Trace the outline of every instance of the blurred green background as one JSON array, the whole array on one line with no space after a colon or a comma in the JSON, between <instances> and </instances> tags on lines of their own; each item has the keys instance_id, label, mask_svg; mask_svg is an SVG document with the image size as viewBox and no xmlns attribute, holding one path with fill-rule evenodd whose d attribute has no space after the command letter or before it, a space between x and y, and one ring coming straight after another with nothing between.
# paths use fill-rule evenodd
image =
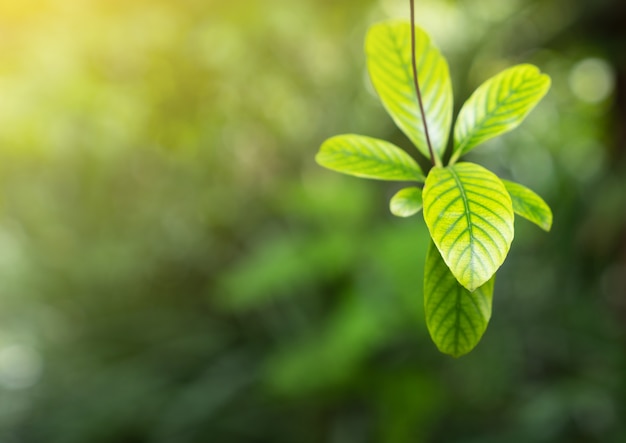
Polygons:
<instances>
[{"instance_id":1,"label":"blurred green background","mask_svg":"<svg viewBox=\"0 0 626 443\"><path fill-rule=\"evenodd\" d=\"M428 238L421 215L397 220L388 212L388 199L402 184L362 181L323 170L312 160L322 140L335 134L351 132L388 139L416 153L380 106L366 76L363 41L368 25L387 18L408 18L408 1L400 0L175 0L0 0L0 443L232 443L423 443L626 442L626 5L620 0L418 0L416 21L429 31L450 62L457 109L477 85L507 65L532 62L553 77L553 88L521 128L474 151L472 159L537 191L552 206L556 223L549 234L518 218L512 250L496 281L494 317L475 352L458 360L439 354L427 335L422 308L423 259Z\"/></svg>"}]
</instances>

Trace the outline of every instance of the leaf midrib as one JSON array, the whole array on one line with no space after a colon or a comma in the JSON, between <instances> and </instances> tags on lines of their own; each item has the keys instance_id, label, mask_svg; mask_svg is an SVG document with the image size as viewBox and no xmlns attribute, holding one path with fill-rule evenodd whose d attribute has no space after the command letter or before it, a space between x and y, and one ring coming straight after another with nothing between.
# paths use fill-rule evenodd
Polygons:
<instances>
[{"instance_id":1,"label":"leaf midrib","mask_svg":"<svg viewBox=\"0 0 626 443\"><path fill-rule=\"evenodd\" d=\"M402 46L389 26L387 29L395 53L398 58L407 82L411 85L410 89L412 93L409 99L414 106L418 104L415 96L413 95L417 93L413 84L413 74L409 69L410 64L405 62ZM426 143L425 139L426 127L428 124L428 117L424 115L425 119L422 119L418 112L418 108L410 112L414 118L417 117L417 121L421 124L421 131L417 130L417 139L412 141L421 152L421 145ZM416 63L420 66L430 47L430 42L428 42L424 52ZM422 79L422 84L426 84L426 80L430 80L430 76L428 79ZM434 153L435 157L438 157L439 153ZM429 157L431 156L425 152L426 156ZM420 92L424 92L422 87Z\"/></svg>"},{"instance_id":2,"label":"leaf midrib","mask_svg":"<svg viewBox=\"0 0 626 443\"><path fill-rule=\"evenodd\" d=\"M331 155L342 154L343 158L355 157L362 161L366 161L380 165L386 166L393 170L397 168L403 172L412 174L418 181L424 177L416 170L413 165L407 164L403 158L399 157L399 163L396 163L393 158L391 158L389 154L383 150L378 150L381 155L379 158L374 155L364 155L360 149L352 150L343 147L331 150L328 154ZM382 157L385 159L381 161L381 158Z\"/></svg>"},{"instance_id":3,"label":"leaf midrib","mask_svg":"<svg viewBox=\"0 0 626 443\"><path fill-rule=\"evenodd\" d=\"M466 195L465 190L461 181L456 171L452 167L449 170L459 189L464 206L465 210L465 215L467 222L469 234L470 261L470 268L474 269L473 268L473 257L474 243L473 225L472 223L469 205L469 201ZM472 275L472 284L474 278Z\"/></svg>"}]
</instances>

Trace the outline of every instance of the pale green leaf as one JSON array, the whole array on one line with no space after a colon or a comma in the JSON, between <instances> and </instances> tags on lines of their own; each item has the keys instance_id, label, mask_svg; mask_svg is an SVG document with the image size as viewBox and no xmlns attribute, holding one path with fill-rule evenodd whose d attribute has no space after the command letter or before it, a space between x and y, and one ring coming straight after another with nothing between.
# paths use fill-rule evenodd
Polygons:
<instances>
[{"instance_id":1,"label":"pale green leaf","mask_svg":"<svg viewBox=\"0 0 626 443\"><path fill-rule=\"evenodd\" d=\"M367 67L373 84L385 108L397 125L426 157L430 158L423 122L416 94L413 77L411 51L411 24L399 21L387 21L372 26L367 34L366 41ZM453 101L452 89L447 62L430 40L429 36L421 29L416 26L416 61L419 83L423 101L429 135L438 165L446 147L451 125Z\"/></svg>"},{"instance_id":2,"label":"pale green leaf","mask_svg":"<svg viewBox=\"0 0 626 443\"><path fill-rule=\"evenodd\" d=\"M507 69L484 82L464 104L458 116L454 130L454 153L452 162L481 143L491 138L516 128L547 92L550 86L550 77L545 74L541 74L538 68L529 64L522 64Z\"/></svg>"},{"instance_id":3,"label":"pale green leaf","mask_svg":"<svg viewBox=\"0 0 626 443\"><path fill-rule=\"evenodd\" d=\"M400 190L393 196L390 202L390 210L393 215L400 217L408 217L413 215L420 211L423 205L422 200L422 189L415 187L409 187Z\"/></svg>"},{"instance_id":4,"label":"pale green leaf","mask_svg":"<svg viewBox=\"0 0 626 443\"><path fill-rule=\"evenodd\" d=\"M424 181L424 176L418 164L404 151L398 147L386 141L354 134L346 134L333 137L324 142L316 156L317 163L326 168L347 174L365 178L402 181Z\"/></svg>"},{"instance_id":5,"label":"pale green leaf","mask_svg":"<svg viewBox=\"0 0 626 443\"><path fill-rule=\"evenodd\" d=\"M541 228L546 231L550 231L552 225L553 217L551 209L541 197L528 188L520 184L505 180L501 180L509 194L512 200L513 208L514 212L539 226Z\"/></svg>"},{"instance_id":6,"label":"pale green leaf","mask_svg":"<svg viewBox=\"0 0 626 443\"><path fill-rule=\"evenodd\" d=\"M514 215L511 198L499 178L486 169L476 164L463 162L446 167L433 167L426 180L423 191L424 217L432 237L444 260L459 283L471 292L489 280L504 261L509 250L514 234Z\"/></svg>"},{"instance_id":7,"label":"pale green leaf","mask_svg":"<svg viewBox=\"0 0 626 443\"><path fill-rule=\"evenodd\" d=\"M425 265L424 294L424 306L427 326L432 339L441 352L457 357L468 353L478 344L488 325L492 309L492 299L495 275L482 285L472 292L460 285L447 267L435 245L431 242L427 253Z\"/></svg>"}]
</instances>

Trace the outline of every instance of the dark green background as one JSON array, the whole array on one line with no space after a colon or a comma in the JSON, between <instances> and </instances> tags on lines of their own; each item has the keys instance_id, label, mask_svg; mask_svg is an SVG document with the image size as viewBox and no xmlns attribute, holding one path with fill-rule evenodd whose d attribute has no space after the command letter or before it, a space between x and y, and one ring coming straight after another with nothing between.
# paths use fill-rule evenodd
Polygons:
<instances>
[{"instance_id":1,"label":"dark green background","mask_svg":"<svg viewBox=\"0 0 626 443\"><path fill-rule=\"evenodd\" d=\"M322 140L335 134L352 132L387 139L416 153L382 108L366 78L363 40L369 24L386 18L408 18L408 1L250 0L213 1L187 0L26 0L0 3L0 443L239 443L420 443L625 442L626 430L626 12L622 1L528 0L417 1L417 20L432 36L450 62L457 108L483 80L514 63L533 62L553 78L552 90L520 128L473 151L471 159L537 191L554 209L554 227L549 234L518 218L512 252L497 277L493 320L477 349L459 360L438 353L427 334L422 311L422 268L428 237L421 215L401 220L389 215L388 200L401 184L364 181L323 170L312 160Z\"/></svg>"}]
</instances>

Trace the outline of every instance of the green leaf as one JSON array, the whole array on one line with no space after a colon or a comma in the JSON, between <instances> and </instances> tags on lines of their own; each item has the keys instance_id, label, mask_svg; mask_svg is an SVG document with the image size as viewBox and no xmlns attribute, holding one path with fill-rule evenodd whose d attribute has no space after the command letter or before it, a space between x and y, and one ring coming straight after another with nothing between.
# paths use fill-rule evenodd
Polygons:
<instances>
[{"instance_id":1,"label":"green leaf","mask_svg":"<svg viewBox=\"0 0 626 443\"><path fill-rule=\"evenodd\" d=\"M541 228L546 231L550 231L552 225L553 217L551 209L541 197L528 188L520 184L505 180L501 180L509 194L512 200L513 208L514 212L539 226Z\"/></svg>"},{"instance_id":2,"label":"green leaf","mask_svg":"<svg viewBox=\"0 0 626 443\"><path fill-rule=\"evenodd\" d=\"M460 163L447 167L433 167L426 180L423 191L424 209L424 217L432 238L447 265L460 284L471 292L489 280L504 261L509 250L514 234L514 215L510 196L498 177L483 167L472 163Z\"/></svg>"},{"instance_id":3,"label":"green leaf","mask_svg":"<svg viewBox=\"0 0 626 443\"><path fill-rule=\"evenodd\" d=\"M384 106L396 124L426 157L430 158L429 151L413 79L411 48L411 24L399 21L387 21L372 26L367 34L366 41L367 67L373 84ZM421 29L415 26L416 46L416 63L420 88L424 105L429 135L438 165L446 147L451 125L453 96L448 64L439 51L431 42L429 36Z\"/></svg>"},{"instance_id":4,"label":"green leaf","mask_svg":"<svg viewBox=\"0 0 626 443\"><path fill-rule=\"evenodd\" d=\"M432 339L441 352L458 357L471 351L479 342L487 327L492 312L492 300L495 276L493 276L485 283L472 292L461 286L452 274L432 241L427 252L425 267L424 292L425 313L427 326Z\"/></svg>"},{"instance_id":5,"label":"green leaf","mask_svg":"<svg viewBox=\"0 0 626 443\"><path fill-rule=\"evenodd\" d=\"M404 151L398 147L386 141L354 134L348 134L332 137L324 142L316 156L316 160L318 164L329 169L355 176L383 180L410 181L424 181L424 176L418 164Z\"/></svg>"},{"instance_id":6,"label":"green leaf","mask_svg":"<svg viewBox=\"0 0 626 443\"><path fill-rule=\"evenodd\" d=\"M454 154L452 158L452 163L460 156L466 153L481 143L491 138L516 128L547 92L550 86L550 77L545 74L541 74L538 68L529 64L522 64L507 69L483 83L464 104L458 116L454 130Z\"/></svg>"},{"instance_id":7,"label":"green leaf","mask_svg":"<svg viewBox=\"0 0 626 443\"><path fill-rule=\"evenodd\" d=\"M420 211L423 205L422 198L422 189L415 187L409 187L400 190L393 196L390 202L390 210L393 215L400 217L408 217L413 215Z\"/></svg>"}]
</instances>

